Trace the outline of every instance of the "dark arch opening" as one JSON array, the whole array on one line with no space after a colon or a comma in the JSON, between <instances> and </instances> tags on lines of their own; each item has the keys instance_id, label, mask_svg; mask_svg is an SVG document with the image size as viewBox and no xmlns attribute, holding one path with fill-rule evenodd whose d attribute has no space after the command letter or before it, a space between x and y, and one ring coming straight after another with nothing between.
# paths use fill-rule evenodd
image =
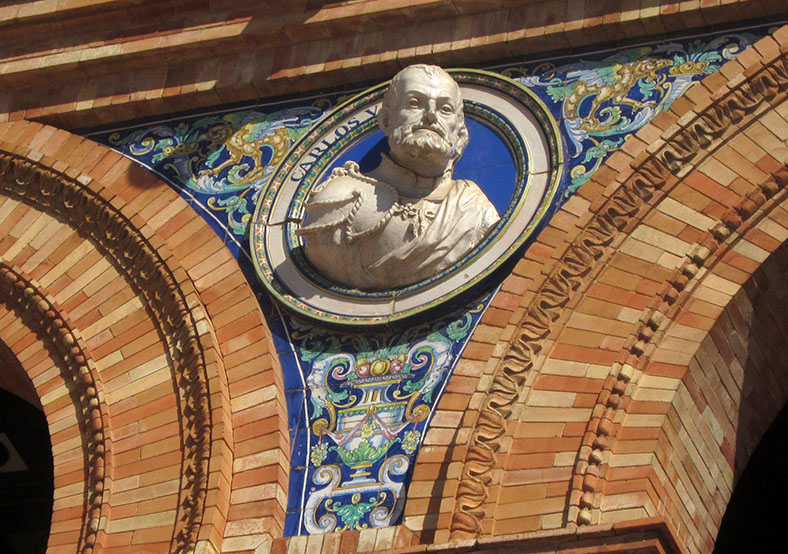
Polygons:
<instances>
[{"instance_id":1,"label":"dark arch opening","mask_svg":"<svg viewBox=\"0 0 788 554\"><path fill-rule=\"evenodd\" d=\"M739 369L730 373L738 376L740 404L734 425L736 434L734 450L730 452L735 485L721 521L713 553L720 554L785 551L785 519L781 504L788 493L788 473L785 469L788 456L788 375L785 362L788 358L788 343L785 338L788 327L788 281L784 278L788 271L788 242L785 242L756 270L718 320L713 337L719 349L723 365L734 368L738 359Z\"/></svg>"},{"instance_id":2,"label":"dark arch opening","mask_svg":"<svg viewBox=\"0 0 788 554\"><path fill-rule=\"evenodd\" d=\"M50 529L53 504L54 481L52 452L47 420L41 410L28 402L0 388L0 551L4 554L43 554L46 550ZM0 371L8 371L7 367L0 366Z\"/></svg>"},{"instance_id":3,"label":"dark arch opening","mask_svg":"<svg viewBox=\"0 0 788 554\"><path fill-rule=\"evenodd\" d=\"M788 406L785 406L766 432L753 453L734 490L722 521L715 546L714 554L740 554L746 552L776 552L775 547L785 548L785 516L781 506L788 493L788 473L785 468L788 458Z\"/></svg>"}]
</instances>

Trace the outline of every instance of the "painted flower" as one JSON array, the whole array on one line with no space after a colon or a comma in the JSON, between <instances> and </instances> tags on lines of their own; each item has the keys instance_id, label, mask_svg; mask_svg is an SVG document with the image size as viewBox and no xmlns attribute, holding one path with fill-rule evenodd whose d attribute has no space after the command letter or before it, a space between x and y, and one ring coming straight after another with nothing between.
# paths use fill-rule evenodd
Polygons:
<instances>
[{"instance_id":1,"label":"painted flower","mask_svg":"<svg viewBox=\"0 0 788 554\"><path fill-rule=\"evenodd\" d=\"M399 374L404 366L403 362L402 362L398 360L395 360L391 362L390 369L390 373L395 374Z\"/></svg>"},{"instance_id":2,"label":"painted flower","mask_svg":"<svg viewBox=\"0 0 788 554\"><path fill-rule=\"evenodd\" d=\"M403 450L408 454L413 454L417 448L420 435L420 433L414 430L410 430L405 433L404 438L402 445Z\"/></svg>"},{"instance_id":3,"label":"painted flower","mask_svg":"<svg viewBox=\"0 0 788 554\"><path fill-rule=\"evenodd\" d=\"M310 458L311 461L314 466L320 466L323 462L327 456L328 448L328 444L321 442L313 448Z\"/></svg>"},{"instance_id":4,"label":"painted flower","mask_svg":"<svg viewBox=\"0 0 788 554\"><path fill-rule=\"evenodd\" d=\"M344 526L341 530L360 530L368 527L368 523L359 523L362 519L366 520L368 512L373 508L381 503L385 496L385 492L383 497L380 501L376 496L369 497L368 502L362 502L360 493L352 496L351 503L332 502L332 500L327 500L325 505L327 510L338 514Z\"/></svg>"},{"instance_id":5,"label":"painted flower","mask_svg":"<svg viewBox=\"0 0 788 554\"><path fill-rule=\"evenodd\" d=\"M370 437L374 436L375 432L375 425L369 422L362 425L360 434L361 438L366 439L370 438Z\"/></svg>"},{"instance_id":6,"label":"painted flower","mask_svg":"<svg viewBox=\"0 0 788 554\"><path fill-rule=\"evenodd\" d=\"M369 376L370 372L370 365L367 359L360 359L357 364L355 368L355 372L358 377L364 378Z\"/></svg>"}]
</instances>

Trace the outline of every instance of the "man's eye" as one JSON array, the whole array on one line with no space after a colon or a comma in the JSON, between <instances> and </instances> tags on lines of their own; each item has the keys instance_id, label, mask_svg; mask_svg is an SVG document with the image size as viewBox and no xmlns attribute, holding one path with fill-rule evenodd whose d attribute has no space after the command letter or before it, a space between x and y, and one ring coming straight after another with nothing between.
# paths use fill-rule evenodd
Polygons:
<instances>
[{"instance_id":1,"label":"man's eye","mask_svg":"<svg viewBox=\"0 0 788 554\"><path fill-rule=\"evenodd\" d=\"M410 101L409 99L408 106L411 108L418 108L420 105L419 101L416 99L411 99Z\"/></svg>"},{"instance_id":2,"label":"man's eye","mask_svg":"<svg viewBox=\"0 0 788 554\"><path fill-rule=\"evenodd\" d=\"M441 112L448 115L448 114L452 114L454 111L453 107L447 104L443 105L440 109Z\"/></svg>"}]
</instances>

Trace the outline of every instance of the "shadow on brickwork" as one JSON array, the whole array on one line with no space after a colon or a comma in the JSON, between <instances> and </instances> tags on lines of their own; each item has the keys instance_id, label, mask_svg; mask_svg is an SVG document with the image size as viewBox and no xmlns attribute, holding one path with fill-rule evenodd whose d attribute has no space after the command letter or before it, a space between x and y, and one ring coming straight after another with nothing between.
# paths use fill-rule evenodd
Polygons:
<instances>
[{"instance_id":1,"label":"shadow on brickwork","mask_svg":"<svg viewBox=\"0 0 788 554\"><path fill-rule=\"evenodd\" d=\"M712 337L722 357L735 379L738 371L741 388L741 399L737 421L730 422L737 428L734 456L735 487L718 533L714 554L733 554L786 551L785 519L781 504L788 494L788 407L785 402L788 397L788 244L783 244L753 275L726 309L712 332Z\"/></svg>"}]
</instances>

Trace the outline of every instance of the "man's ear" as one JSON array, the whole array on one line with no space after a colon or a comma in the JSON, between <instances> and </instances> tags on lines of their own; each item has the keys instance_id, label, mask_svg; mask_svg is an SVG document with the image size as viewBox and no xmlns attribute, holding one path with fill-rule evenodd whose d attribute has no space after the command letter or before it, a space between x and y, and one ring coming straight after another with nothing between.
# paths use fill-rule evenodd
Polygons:
<instances>
[{"instance_id":1,"label":"man's ear","mask_svg":"<svg viewBox=\"0 0 788 554\"><path fill-rule=\"evenodd\" d=\"M380 129L387 133L389 122L389 112L387 108L381 107L378 113L378 125Z\"/></svg>"},{"instance_id":2,"label":"man's ear","mask_svg":"<svg viewBox=\"0 0 788 554\"><path fill-rule=\"evenodd\" d=\"M458 134L457 155L457 159L461 156L465 149L469 141L469 134L466 126L463 121L463 123L460 129L458 129Z\"/></svg>"}]
</instances>

